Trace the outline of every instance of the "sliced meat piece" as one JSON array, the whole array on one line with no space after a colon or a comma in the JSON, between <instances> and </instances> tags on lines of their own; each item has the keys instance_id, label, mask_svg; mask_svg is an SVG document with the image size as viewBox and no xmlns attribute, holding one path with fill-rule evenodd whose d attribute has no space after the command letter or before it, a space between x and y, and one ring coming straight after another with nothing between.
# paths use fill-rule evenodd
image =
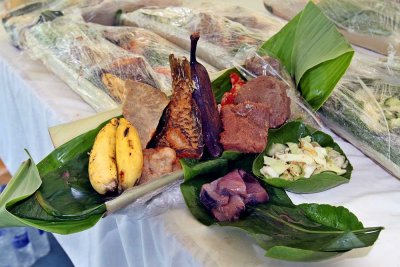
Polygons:
<instances>
[{"instance_id":1,"label":"sliced meat piece","mask_svg":"<svg viewBox=\"0 0 400 267\"><path fill-rule=\"evenodd\" d=\"M246 204L254 205L267 202L269 199L269 197L265 189L264 189L253 175L246 173L243 177L246 187L246 191L247 195L244 199L245 204L248 205Z\"/></svg>"},{"instance_id":2,"label":"sliced meat piece","mask_svg":"<svg viewBox=\"0 0 400 267\"><path fill-rule=\"evenodd\" d=\"M157 146L164 146L173 148L176 152L179 158L185 157L188 158L201 158L203 151L203 138L199 110L197 105L192 96L193 88L190 69L190 65L186 58L180 59L170 55L170 64L173 83L172 81L173 93L172 98L166 112L166 124L162 131L158 137Z\"/></svg>"},{"instance_id":3,"label":"sliced meat piece","mask_svg":"<svg viewBox=\"0 0 400 267\"><path fill-rule=\"evenodd\" d=\"M235 195L239 195L243 197L247 196L246 195L246 185L243 180L241 174L239 170L235 170L218 179L217 192L218 194L231 196Z\"/></svg>"},{"instance_id":4,"label":"sliced meat piece","mask_svg":"<svg viewBox=\"0 0 400 267\"><path fill-rule=\"evenodd\" d=\"M137 129L141 142L143 148L145 148L154 135L164 110L167 106L169 102L168 97L161 91L149 85L129 80L124 84L127 92L125 101L123 105L123 116Z\"/></svg>"},{"instance_id":5,"label":"sliced meat piece","mask_svg":"<svg viewBox=\"0 0 400 267\"><path fill-rule=\"evenodd\" d=\"M217 193L217 189L218 179L208 184L204 184L201 189L200 196L200 200L205 207L210 210L217 207L228 204L229 200L229 196L223 195Z\"/></svg>"},{"instance_id":6,"label":"sliced meat piece","mask_svg":"<svg viewBox=\"0 0 400 267\"><path fill-rule=\"evenodd\" d=\"M212 209L211 211L213 215L217 220L221 222L224 221L233 221L238 219L241 214L245 209L245 204L240 196L236 195L229 197L229 202L225 205L220 206Z\"/></svg>"},{"instance_id":7,"label":"sliced meat piece","mask_svg":"<svg viewBox=\"0 0 400 267\"><path fill-rule=\"evenodd\" d=\"M221 112L223 127L223 131L220 136L220 141L224 148L224 150L232 150L247 153L261 153L266 147L269 124L269 119L270 107L262 103L256 103L247 101L236 105L226 105L222 107Z\"/></svg>"},{"instance_id":8,"label":"sliced meat piece","mask_svg":"<svg viewBox=\"0 0 400 267\"><path fill-rule=\"evenodd\" d=\"M243 103L247 101L258 103L262 103L270 107L269 128L275 128L280 126L287 121L290 116L290 100L287 95L286 91L288 87L285 83L278 79L274 77L268 76L260 76L246 83L238 92L234 102L237 104Z\"/></svg>"},{"instance_id":9,"label":"sliced meat piece","mask_svg":"<svg viewBox=\"0 0 400 267\"><path fill-rule=\"evenodd\" d=\"M167 147L160 147L153 149L146 149L143 151L144 161L142 175L140 179L139 184L147 183L158 179L164 175L175 171L181 169L180 164L176 156L176 152L172 149Z\"/></svg>"}]
</instances>

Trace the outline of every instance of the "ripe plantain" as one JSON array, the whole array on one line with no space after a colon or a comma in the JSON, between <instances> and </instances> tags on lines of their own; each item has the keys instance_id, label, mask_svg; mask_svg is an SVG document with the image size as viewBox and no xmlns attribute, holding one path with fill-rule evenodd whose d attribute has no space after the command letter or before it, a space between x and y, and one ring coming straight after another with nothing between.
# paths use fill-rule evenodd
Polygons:
<instances>
[{"instance_id":1,"label":"ripe plantain","mask_svg":"<svg viewBox=\"0 0 400 267\"><path fill-rule=\"evenodd\" d=\"M118 125L116 133L116 158L118 173L118 191L121 192L128 188L133 187L140 177L142 172L143 166L143 155L142 151L141 142L137 131L125 118L121 118Z\"/></svg>"},{"instance_id":2,"label":"ripe plantain","mask_svg":"<svg viewBox=\"0 0 400 267\"><path fill-rule=\"evenodd\" d=\"M89 177L91 184L96 191L100 194L105 194L109 192L115 192L118 185L116 157L116 133L118 125L118 119L114 118L102 128L96 137L89 159Z\"/></svg>"}]
</instances>

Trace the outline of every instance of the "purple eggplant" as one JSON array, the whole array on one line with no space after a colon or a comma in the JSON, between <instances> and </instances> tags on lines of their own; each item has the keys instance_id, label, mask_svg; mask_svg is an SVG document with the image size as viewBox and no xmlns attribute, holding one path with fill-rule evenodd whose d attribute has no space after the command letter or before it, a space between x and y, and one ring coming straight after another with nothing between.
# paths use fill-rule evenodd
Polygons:
<instances>
[{"instance_id":1,"label":"purple eggplant","mask_svg":"<svg viewBox=\"0 0 400 267\"><path fill-rule=\"evenodd\" d=\"M212 90L211 83L208 73L204 66L197 62L196 57L196 51L197 43L200 37L199 33L197 31L190 36L191 41L190 60L191 75L194 88L193 97L199 108L200 112L205 147L210 155L213 157L218 157L223 151L222 147L219 142L219 137L222 126L221 121L217 107L217 104Z\"/></svg>"}]
</instances>

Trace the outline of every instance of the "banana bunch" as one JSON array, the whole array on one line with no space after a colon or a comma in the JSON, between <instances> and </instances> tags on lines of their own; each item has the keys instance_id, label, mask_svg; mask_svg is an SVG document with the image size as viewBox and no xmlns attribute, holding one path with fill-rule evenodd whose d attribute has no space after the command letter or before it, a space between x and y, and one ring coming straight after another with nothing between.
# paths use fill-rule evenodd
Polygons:
<instances>
[{"instance_id":1,"label":"banana bunch","mask_svg":"<svg viewBox=\"0 0 400 267\"><path fill-rule=\"evenodd\" d=\"M141 144L137 130L124 118L114 118L102 128L96 137L93 147L90 154L88 171L91 184L96 191L101 194L111 193L117 191L120 193L128 188L133 187L140 177L142 172L143 164L143 156Z\"/></svg>"}]
</instances>

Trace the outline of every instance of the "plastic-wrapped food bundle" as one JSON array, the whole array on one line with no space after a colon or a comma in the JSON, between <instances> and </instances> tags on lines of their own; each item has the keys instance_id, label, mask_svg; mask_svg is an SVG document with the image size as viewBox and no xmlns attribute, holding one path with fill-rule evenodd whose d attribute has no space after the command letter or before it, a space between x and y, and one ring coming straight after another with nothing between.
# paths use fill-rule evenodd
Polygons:
<instances>
[{"instance_id":1,"label":"plastic-wrapped food bundle","mask_svg":"<svg viewBox=\"0 0 400 267\"><path fill-rule=\"evenodd\" d=\"M137 26L151 30L163 37L189 51L190 43L188 37L192 32L199 31L203 40L198 43L198 56L217 68L222 69L232 66L232 59L242 44L259 45L265 40L265 36L250 30L241 24L230 20L222 16L217 15L213 13L197 11L186 7L169 7L164 9L156 8L152 8L140 9L130 13L121 14L118 24L134 26Z\"/></svg>"},{"instance_id":2,"label":"plastic-wrapped food bundle","mask_svg":"<svg viewBox=\"0 0 400 267\"><path fill-rule=\"evenodd\" d=\"M106 110L114 108L123 101L125 94L125 81L129 79L145 83L169 93L171 85L164 87L158 82L157 75L143 57L129 52L107 41L98 30L86 23L80 22L70 23L76 18L72 16L64 16L53 21L40 24L33 27L25 34L28 51L33 57L42 59L45 65L63 80L97 111Z\"/></svg>"},{"instance_id":3,"label":"plastic-wrapped food bundle","mask_svg":"<svg viewBox=\"0 0 400 267\"><path fill-rule=\"evenodd\" d=\"M395 50L400 51L400 6L398 0L373 1L375 0L313 0L331 20L333 20L345 37L351 42L355 44L375 51L386 55L391 50ZM307 4L308 0L290 0L286 1L274 0L264 0L265 7L273 13L286 19L290 19L294 16Z\"/></svg>"},{"instance_id":4,"label":"plastic-wrapped food bundle","mask_svg":"<svg viewBox=\"0 0 400 267\"><path fill-rule=\"evenodd\" d=\"M323 120L331 129L356 146L367 155L376 161L397 177L400 178L400 63L400 59L394 57L381 61L376 58L363 54L357 54L347 73L339 83L326 103L321 107L321 113Z\"/></svg>"},{"instance_id":5,"label":"plastic-wrapped food bundle","mask_svg":"<svg viewBox=\"0 0 400 267\"><path fill-rule=\"evenodd\" d=\"M219 15L225 17L230 20L239 23L243 25L249 29L258 33L266 40L276 33L288 22L275 16L271 15L267 12L260 13L256 11L240 6L225 4L224 5L218 4L214 1L207 1L189 1L187 4L185 1L184 6L186 7L201 11Z\"/></svg>"},{"instance_id":6,"label":"plastic-wrapped food bundle","mask_svg":"<svg viewBox=\"0 0 400 267\"><path fill-rule=\"evenodd\" d=\"M148 6L156 6L161 8L171 6L180 6L182 2L181 0L106 0L97 5L94 5L86 8L82 8L82 15L85 21L99 24L111 26L115 24L115 17L116 13L120 10L123 12L131 12L140 8Z\"/></svg>"},{"instance_id":7,"label":"plastic-wrapped food bundle","mask_svg":"<svg viewBox=\"0 0 400 267\"><path fill-rule=\"evenodd\" d=\"M75 7L83 7L93 5L98 3L102 0L87 0L83 1L75 0L46 0L41 1L35 1L19 7L5 14L2 19L2 23L6 31L9 35L11 39L13 45L20 48L23 48L23 38L24 32L28 29L41 21L47 20L51 20L63 11L70 8ZM49 12L49 10L55 11L57 12ZM46 10L45 14L42 13Z\"/></svg>"},{"instance_id":8,"label":"plastic-wrapped food bundle","mask_svg":"<svg viewBox=\"0 0 400 267\"><path fill-rule=\"evenodd\" d=\"M235 66L246 80L249 81L254 78L261 76L272 76L283 82L286 86L286 93L290 100L290 116L289 120L296 120L300 119L315 128L321 128L322 126L320 120L315 112L303 98L297 90L293 80L289 74L278 60L268 55L266 51L257 50L257 48L253 46L244 46L237 53L233 61Z\"/></svg>"},{"instance_id":9,"label":"plastic-wrapped food bundle","mask_svg":"<svg viewBox=\"0 0 400 267\"><path fill-rule=\"evenodd\" d=\"M189 59L189 52L184 50L156 34L148 30L134 27L113 27L97 26L93 24L91 27L95 27L101 31L104 38L118 46L134 54L143 56L155 72L161 88L165 88L164 92L168 95L170 95L170 90L166 88L170 88L172 83L170 66L169 61L169 55L174 54L177 56L184 56ZM218 71L210 65L202 62L210 74L211 73Z\"/></svg>"}]
</instances>

